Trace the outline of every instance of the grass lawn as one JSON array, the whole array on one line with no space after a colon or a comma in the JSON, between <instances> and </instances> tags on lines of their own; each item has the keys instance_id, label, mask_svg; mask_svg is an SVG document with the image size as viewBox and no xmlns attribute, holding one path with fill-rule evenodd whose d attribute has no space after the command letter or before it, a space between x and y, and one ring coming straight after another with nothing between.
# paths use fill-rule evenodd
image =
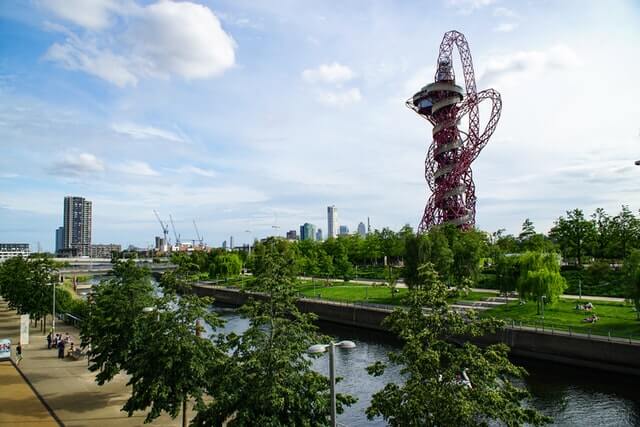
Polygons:
<instances>
[{"instance_id":1,"label":"grass lawn","mask_svg":"<svg viewBox=\"0 0 640 427\"><path fill-rule=\"evenodd\" d=\"M561 300L550 306L545 306L545 316L544 320L545 328L553 328L566 330L570 327L572 331L586 333L590 330L593 334L606 335L610 332L612 336L628 338L630 336L640 340L640 321L636 320L636 315L631 304L593 301L595 309L591 311L576 310L575 308L578 303L584 304L588 301L584 299L582 301L574 300ZM483 316L492 316L509 321L513 320L531 325L536 324L541 325L542 316L537 314L536 303L530 301L523 305L513 302L485 311ZM595 324L584 322L583 319L591 315L595 314L600 318Z\"/></svg>"},{"instance_id":2,"label":"grass lawn","mask_svg":"<svg viewBox=\"0 0 640 427\"><path fill-rule=\"evenodd\" d=\"M325 281L301 281L298 286L298 291L303 295L307 297L319 297L325 299L334 301L353 302L365 302L394 305L399 305L403 303L408 291L406 288L397 288L397 292L393 296L390 288L386 286L374 286L344 282L331 282L331 286L327 286ZM463 297L450 299L450 302L461 301L476 301L496 296L495 294L479 292L471 292Z\"/></svg>"}]
</instances>

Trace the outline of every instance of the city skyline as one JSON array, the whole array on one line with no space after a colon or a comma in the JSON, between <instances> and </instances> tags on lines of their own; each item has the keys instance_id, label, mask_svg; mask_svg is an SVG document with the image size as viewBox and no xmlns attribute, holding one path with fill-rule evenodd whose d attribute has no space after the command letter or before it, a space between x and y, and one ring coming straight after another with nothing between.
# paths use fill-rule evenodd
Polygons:
<instances>
[{"instance_id":1,"label":"city skyline","mask_svg":"<svg viewBox=\"0 0 640 427\"><path fill-rule=\"evenodd\" d=\"M502 227L516 234L527 216L542 233L570 208L618 210L623 203L638 211L640 199L635 187L640 169L632 165L640 150L640 88L633 83L640 66L632 41L639 36L640 5L632 0L609 3L569 1L554 5L499 1L444 0L427 6L419 2L352 4L285 2L273 5L226 1L168 2L79 2L74 9L63 9L64 2L44 0L36 2L9 1L0 11L0 128L3 152L0 164L0 241L22 242L51 251L55 248L54 230L60 226L59 200L68 194L80 194L95 203L92 240L145 247L154 245L154 236L163 235L152 211L156 209L165 221L172 213L178 233L191 238L194 218L207 243L214 245L234 234L238 245L269 235L310 222L326 228L326 206L334 204L340 208L340 221L353 227L369 215L374 219L373 228L399 230L406 222L416 229L428 195L423 162L432 132L403 104L416 90L433 80L436 49L445 31L457 29L468 37L480 87L492 87L501 92L505 109L498 130L473 167L477 190L477 227L490 232ZM597 89L615 109L599 108L594 97ZM551 100L551 93L572 95ZM629 82L621 92L617 82Z\"/></svg>"}]
</instances>

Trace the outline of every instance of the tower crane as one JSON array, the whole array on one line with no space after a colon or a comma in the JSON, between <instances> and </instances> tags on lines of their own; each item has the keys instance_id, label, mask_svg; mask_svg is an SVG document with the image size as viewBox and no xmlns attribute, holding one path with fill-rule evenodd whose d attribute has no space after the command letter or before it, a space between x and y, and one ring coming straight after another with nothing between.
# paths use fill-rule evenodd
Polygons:
<instances>
[{"instance_id":1,"label":"tower crane","mask_svg":"<svg viewBox=\"0 0 640 427\"><path fill-rule=\"evenodd\" d=\"M157 211L154 209L153 211L156 217L162 228L164 241L166 245L169 245L168 235L169 233L169 229L167 224L163 223Z\"/></svg>"},{"instance_id":2,"label":"tower crane","mask_svg":"<svg viewBox=\"0 0 640 427\"><path fill-rule=\"evenodd\" d=\"M203 248L204 248L203 238L200 234L196 223L194 218L193 223L196 233L199 243L200 247Z\"/></svg>"},{"instance_id":3,"label":"tower crane","mask_svg":"<svg viewBox=\"0 0 640 427\"><path fill-rule=\"evenodd\" d=\"M180 236L176 231L173 219L172 218L171 214L168 216L170 217L170 221L174 235L176 244L176 246L179 246L180 244Z\"/></svg>"}]
</instances>

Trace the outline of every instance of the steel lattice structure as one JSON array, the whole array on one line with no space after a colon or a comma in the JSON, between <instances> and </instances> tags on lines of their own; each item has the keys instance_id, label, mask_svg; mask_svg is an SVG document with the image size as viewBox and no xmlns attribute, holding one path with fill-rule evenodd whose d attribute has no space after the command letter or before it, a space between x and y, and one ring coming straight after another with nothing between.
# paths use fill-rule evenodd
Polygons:
<instances>
[{"instance_id":1,"label":"steel lattice structure","mask_svg":"<svg viewBox=\"0 0 640 427\"><path fill-rule=\"evenodd\" d=\"M502 104L500 94L491 88L477 93L473 65L470 50L464 35L456 31L448 31L444 36L440 46L435 82L424 87L405 103L409 107L433 124L433 141L429 148L425 164L425 178L432 192L417 232L423 232L437 224L453 224L465 229L474 227L476 208L475 186L472 175L471 164L485 146L495 129L500 116ZM465 89L455 84L452 56L454 45L459 52L465 81ZM493 102L489 120L484 130L480 133L479 118L479 104L488 99ZM468 115L468 130L464 132L458 128L460 120Z\"/></svg>"}]
</instances>

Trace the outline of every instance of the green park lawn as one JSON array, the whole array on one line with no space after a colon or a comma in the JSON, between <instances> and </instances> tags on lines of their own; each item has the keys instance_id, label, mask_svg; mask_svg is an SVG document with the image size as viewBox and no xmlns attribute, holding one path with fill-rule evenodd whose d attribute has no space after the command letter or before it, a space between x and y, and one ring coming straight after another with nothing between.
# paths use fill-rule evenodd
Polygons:
<instances>
[{"instance_id":1,"label":"green park lawn","mask_svg":"<svg viewBox=\"0 0 640 427\"><path fill-rule=\"evenodd\" d=\"M605 335L609 333L614 336L627 338L631 336L640 340L640 321L636 320L636 314L631 304L610 302L591 301L596 308L591 311L575 310L577 303L584 304L588 301L584 299L582 301L574 300L560 300L554 304L545 306L544 315L544 322L545 328L566 330L570 329L575 332L588 333L590 329L592 334ZM537 314L536 303L530 301L521 306L517 301L485 311L482 316L492 316L503 319L509 323L513 320L518 323L542 326L542 316ZM594 324L582 321L593 314L597 315L599 320Z\"/></svg>"},{"instance_id":2,"label":"green park lawn","mask_svg":"<svg viewBox=\"0 0 640 427\"><path fill-rule=\"evenodd\" d=\"M334 301L353 302L365 302L381 304L398 305L402 304L408 292L407 288L397 288L397 292L393 296L390 288L382 285L374 286L345 282L332 282L328 287L324 281L301 281L298 286L298 290L302 295L312 298L320 298ZM479 292L471 292L467 295L459 298L452 298L450 302L465 300L466 301L476 301L495 296L495 294Z\"/></svg>"}]
</instances>

